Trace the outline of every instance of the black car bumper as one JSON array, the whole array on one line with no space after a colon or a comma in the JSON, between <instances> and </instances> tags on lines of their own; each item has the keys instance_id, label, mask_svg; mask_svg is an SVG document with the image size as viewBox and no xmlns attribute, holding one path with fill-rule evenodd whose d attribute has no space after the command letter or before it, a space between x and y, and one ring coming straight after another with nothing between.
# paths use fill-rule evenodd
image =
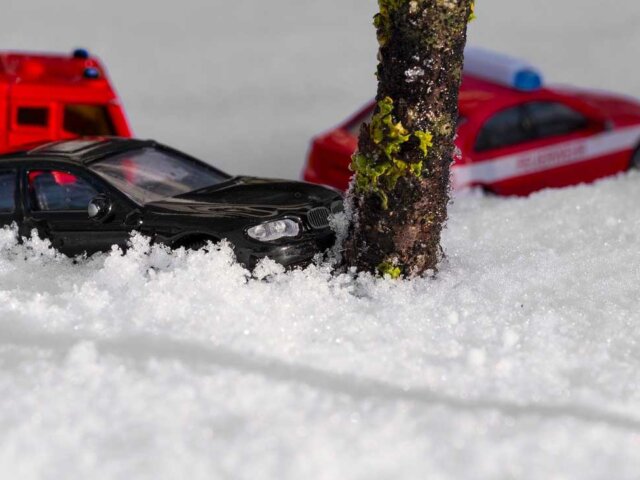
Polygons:
<instances>
[{"instance_id":1,"label":"black car bumper","mask_svg":"<svg viewBox=\"0 0 640 480\"><path fill-rule=\"evenodd\" d=\"M236 256L238 261L250 269L255 268L259 261L265 258L269 258L286 267L304 266L310 264L318 253L322 253L333 246L335 242L335 236L332 232L321 237L302 240L292 243L276 245L264 245L259 248L243 248L236 245Z\"/></svg>"}]
</instances>

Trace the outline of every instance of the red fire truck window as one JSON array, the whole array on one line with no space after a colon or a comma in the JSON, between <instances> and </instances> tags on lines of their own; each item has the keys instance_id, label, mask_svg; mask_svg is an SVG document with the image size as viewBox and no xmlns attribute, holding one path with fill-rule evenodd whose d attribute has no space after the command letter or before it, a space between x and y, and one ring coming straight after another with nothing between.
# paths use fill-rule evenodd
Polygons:
<instances>
[{"instance_id":1,"label":"red fire truck window","mask_svg":"<svg viewBox=\"0 0 640 480\"><path fill-rule=\"evenodd\" d=\"M116 134L115 129L111 120L107 107L98 105L69 104L64 106L63 121L63 129L68 132L83 136L105 135L107 136Z\"/></svg>"},{"instance_id":2,"label":"red fire truck window","mask_svg":"<svg viewBox=\"0 0 640 480\"><path fill-rule=\"evenodd\" d=\"M49 109L45 107L18 107L17 112L17 123L21 126L26 126L45 127L48 125L49 117Z\"/></svg>"}]
</instances>

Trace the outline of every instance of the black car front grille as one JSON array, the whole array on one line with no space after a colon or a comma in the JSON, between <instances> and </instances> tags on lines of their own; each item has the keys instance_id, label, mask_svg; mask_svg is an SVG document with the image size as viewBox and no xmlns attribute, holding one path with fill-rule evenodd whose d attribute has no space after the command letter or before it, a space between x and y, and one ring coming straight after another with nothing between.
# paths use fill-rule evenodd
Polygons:
<instances>
[{"instance_id":1,"label":"black car front grille","mask_svg":"<svg viewBox=\"0 0 640 480\"><path fill-rule=\"evenodd\" d=\"M329 222L330 210L325 207L320 207L309 210L307 214L307 219L310 226L315 229L321 229L329 227Z\"/></svg>"}]
</instances>

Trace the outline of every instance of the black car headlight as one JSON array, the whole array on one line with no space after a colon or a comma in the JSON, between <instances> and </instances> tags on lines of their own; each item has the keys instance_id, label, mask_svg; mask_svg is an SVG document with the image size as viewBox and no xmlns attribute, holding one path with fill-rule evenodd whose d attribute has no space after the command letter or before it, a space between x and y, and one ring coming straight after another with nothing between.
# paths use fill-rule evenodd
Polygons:
<instances>
[{"instance_id":1,"label":"black car headlight","mask_svg":"<svg viewBox=\"0 0 640 480\"><path fill-rule=\"evenodd\" d=\"M299 235L300 231L300 223L292 219L281 219L278 220L267 222L248 229L246 234L251 238L260 241L267 242L277 240L286 237L295 237Z\"/></svg>"}]
</instances>

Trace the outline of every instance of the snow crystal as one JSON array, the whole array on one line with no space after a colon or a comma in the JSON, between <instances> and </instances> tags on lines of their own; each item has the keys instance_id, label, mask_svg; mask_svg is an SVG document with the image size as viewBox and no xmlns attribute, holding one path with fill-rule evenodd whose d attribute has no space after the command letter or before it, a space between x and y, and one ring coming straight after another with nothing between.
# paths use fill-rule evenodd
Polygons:
<instances>
[{"instance_id":1,"label":"snow crystal","mask_svg":"<svg viewBox=\"0 0 640 480\"><path fill-rule=\"evenodd\" d=\"M405 71L406 82L408 83L412 83L416 81L420 77L424 76L425 73L423 69L419 67L414 67L410 68Z\"/></svg>"}]
</instances>

